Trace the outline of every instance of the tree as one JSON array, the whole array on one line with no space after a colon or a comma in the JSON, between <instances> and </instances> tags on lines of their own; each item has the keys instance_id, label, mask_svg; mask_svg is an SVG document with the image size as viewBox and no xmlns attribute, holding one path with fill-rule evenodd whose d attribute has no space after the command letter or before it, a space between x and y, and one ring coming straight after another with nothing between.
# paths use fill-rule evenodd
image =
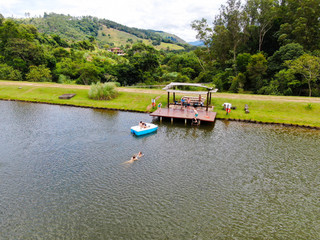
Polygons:
<instances>
[{"instance_id":1,"label":"tree","mask_svg":"<svg viewBox=\"0 0 320 240\"><path fill-rule=\"evenodd\" d=\"M62 58L66 58L70 56L70 53L65 49L61 47L57 47L59 48L55 48L52 52L53 55L56 59L61 60Z\"/></svg>"},{"instance_id":2,"label":"tree","mask_svg":"<svg viewBox=\"0 0 320 240\"><path fill-rule=\"evenodd\" d=\"M222 5L220 10L220 14L215 20L215 25L225 26L228 32L229 38L231 42L232 48L231 50L233 54L233 59L235 63L238 48L240 43L244 40L245 20L245 16L243 13L243 8L240 0L228 0L226 6Z\"/></svg>"},{"instance_id":3,"label":"tree","mask_svg":"<svg viewBox=\"0 0 320 240\"><path fill-rule=\"evenodd\" d=\"M278 83L279 84L278 88L279 92L285 95L290 95L294 94L295 90L297 90L301 85L301 80L300 80L295 76L295 72L291 69L283 69L276 74L274 75L275 79Z\"/></svg>"},{"instance_id":4,"label":"tree","mask_svg":"<svg viewBox=\"0 0 320 240\"><path fill-rule=\"evenodd\" d=\"M2 14L0 12L0 25L1 27L4 21L4 18Z\"/></svg>"},{"instance_id":5,"label":"tree","mask_svg":"<svg viewBox=\"0 0 320 240\"><path fill-rule=\"evenodd\" d=\"M286 0L282 5L283 23L278 34L279 38L278 37L279 41L285 44L289 43L294 42L301 44L306 50L313 50L319 48L320 46L318 39L320 39L320 7L319 0Z\"/></svg>"},{"instance_id":6,"label":"tree","mask_svg":"<svg viewBox=\"0 0 320 240\"><path fill-rule=\"evenodd\" d=\"M30 66L30 72L26 75L26 79L29 81L36 82L51 82L52 80L51 72L50 69L45 67L45 65L41 65L39 66Z\"/></svg>"},{"instance_id":7,"label":"tree","mask_svg":"<svg viewBox=\"0 0 320 240\"><path fill-rule=\"evenodd\" d=\"M140 72L132 65L128 63L124 63L115 66L117 73L118 82L121 83L122 86L131 85L138 83L141 78L141 72Z\"/></svg>"},{"instance_id":8,"label":"tree","mask_svg":"<svg viewBox=\"0 0 320 240\"><path fill-rule=\"evenodd\" d=\"M81 65L81 64L75 61L71 61L73 60L69 58L63 58L61 61L56 64L56 68L54 72L57 76L61 74L68 76L72 79L75 79L79 77L79 73L78 70L80 69Z\"/></svg>"},{"instance_id":9,"label":"tree","mask_svg":"<svg viewBox=\"0 0 320 240\"><path fill-rule=\"evenodd\" d=\"M45 59L44 50L41 46L36 44L36 43L28 41L24 39L17 38L13 38L8 41L4 49L4 55L8 64L19 70L23 73L27 73L29 66L33 65L37 65L46 64Z\"/></svg>"},{"instance_id":10,"label":"tree","mask_svg":"<svg viewBox=\"0 0 320 240\"><path fill-rule=\"evenodd\" d=\"M169 61L167 63L169 71L174 72L178 72L182 73L192 79L195 79L199 74L201 70L201 66L197 57L194 53L184 53L180 54L177 54L171 57Z\"/></svg>"},{"instance_id":11,"label":"tree","mask_svg":"<svg viewBox=\"0 0 320 240\"><path fill-rule=\"evenodd\" d=\"M204 43L205 47L206 45L208 49L211 44L213 30L208 24L206 19L202 18L201 20L195 20L191 23L191 27L197 32L196 38Z\"/></svg>"},{"instance_id":12,"label":"tree","mask_svg":"<svg viewBox=\"0 0 320 240\"><path fill-rule=\"evenodd\" d=\"M128 52L127 56L130 62L136 69L137 70L142 72L153 71L160 66L159 54L153 47L145 45L146 44L141 43L137 43L132 46L132 47Z\"/></svg>"},{"instance_id":13,"label":"tree","mask_svg":"<svg viewBox=\"0 0 320 240\"><path fill-rule=\"evenodd\" d=\"M237 71L242 72L240 73L245 73L247 69L247 66L251 60L251 55L248 53L241 53L243 54L238 54L237 58L236 59L236 63Z\"/></svg>"},{"instance_id":14,"label":"tree","mask_svg":"<svg viewBox=\"0 0 320 240\"><path fill-rule=\"evenodd\" d=\"M230 52L233 57L233 62L235 63L238 48L240 43L244 43L245 37L245 17L242 6L240 0L228 0L226 6L222 5L220 9L220 14L216 17L212 27L209 26L206 19L197 20L193 21L191 25L193 29L197 31L197 39L203 41L207 47L207 51L209 55L216 59L223 65L229 57Z\"/></svg>"},{"instance_id":15,"label":"tree","mask_svg":"<svg viewBox=\"0 0 320 240\"><path fill-rule=\"evenodd\" d=\"M274 0L248 0L246 5L245 10L249 17L249 24L254 26L258 28L259 42L258 50L261 52L264 39L267 32L272 28L272 24L274 19L276 15L276 1Z\"/></svg>"},{"instance_id":16,"label":"tree","mask_svg":"<svg viewBox=\"0 0 320 240\"><path fill-rule=\"evenodd\" d=\"M309 97L311 97L312 93L311 83L312 85L312 83L317 81L317 80L320 75L320 58L315 56L312 56L308 54L305 54L295 60L287 62L288 66L296 73L301 74L304 78L308 85L309 91Z\"/></svg>"},{"instance_id":17,"label":"tree","mask_svg":"<svg viewBox=\"0 0 320 240\"><path fill-rule=\"evenodd\" d=\"M259 53L258 54L252 55L251 59L247 67L247 71L249 79L250 79L251 85L255 90L257 92L260 88L264 86L263 76L265 75L267 68L267 61L263 54Z\"/></svg>"},{"instance_id":18,"label":"tree","mask_svg":"<svg viewBox=\"0 0 320 240\"><path fill-rule=\"evenodd\" d=\"M280 49L273 54L268 60L268 67L270 71L270 72L274 74L287 67L284 63L289 60L293 60L299 57L304 54L304 52L303 48L300 44L296 43L291 43L284 46L280 47Z\"/></svg>"},{"instance_id":19,"label":"tree","mask_svg":"<svg viewBox=\"0 0 320 240\"><path fill-rule=\"evenodd\" d=\"M89 85L93 83L95 83L101 80L101 77L102 73L101 69L97 67L92 63L84 63L78 71L80 76L77 82L85 85Z\"/></svg>"}]
</instances>

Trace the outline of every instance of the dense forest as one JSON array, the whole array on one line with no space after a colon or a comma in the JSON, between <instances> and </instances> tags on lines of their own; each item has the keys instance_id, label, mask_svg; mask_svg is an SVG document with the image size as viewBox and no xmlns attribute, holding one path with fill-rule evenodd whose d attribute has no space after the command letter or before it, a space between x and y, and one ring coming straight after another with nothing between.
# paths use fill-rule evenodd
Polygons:
<instances>
[{"instance_id":1,"label":"dense forest","mask_svg":"<svg viewBox=\"0 0 320 240\"><path fill-rule=\"evenodd\" d=\"M320 7L319 0L306 0L302 1L292 0L248 0L243 4L238 0L227 0L215 17L213 23L208 23L207 19L195 20L190 24L197 32L197 38L205 43L203 47L192 48L185 47L183 51L156 50L155 46L160 41L174 42L176 39L169 37L165 40L157 31L131 29L104 19L89 17L76 18L67 16L71 24L62 24L55 20L55 16L66 16L54 14L45 14L44 19L6 19L0 14L0 79L39 81L52 81L62 83L89 84L99 82L117 82L123 85L147 84L145 85L162 84L170 82L198 82L215 84L219 91L281 95L320 96ZM143 39L152 39L151 46L140 40L135 42L129 38L126 45L121 47L125 54L121 57L109 51L107 46L100 43L97 37L101 33L102 25L128 32ZM64 29L62 34L48 30L52 29Z\"/></svg>"}]
</instances>

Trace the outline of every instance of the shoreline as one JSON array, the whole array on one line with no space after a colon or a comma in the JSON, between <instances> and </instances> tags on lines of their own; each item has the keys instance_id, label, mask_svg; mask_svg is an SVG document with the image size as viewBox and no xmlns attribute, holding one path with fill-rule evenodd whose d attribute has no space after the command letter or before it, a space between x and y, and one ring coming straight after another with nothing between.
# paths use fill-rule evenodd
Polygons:
<instances>
[{"instance_id":1,"label":"shoreline","mask_svg":"<svg viewBox=\"0 0 320 240\"><path fill-rule=\"evenodd\" d=\"M100 107L88 106L84 106L73 104L52 103L48 102L38 101L23 100L15 99L4 99L0 98L0 101L7 101L20 102L29 103L44 104L61 106L74 107L90 109L110 110L115 111L132 112L149 114L151 112L128 109L120 109L114 108ZM295 127L311 129L320 130L320 127L315 126L303 125L287 123L267 122L261 121L244 119L228 118L222 118L216 117L216 120L223 121L230 121L241 122L257 124L270 125L274 125L286 127Z\"/></svg>"},{"instance_id":2,"label":"shoreline","mask_svg":"<svg viewBox=\"0 0 320 240\"><path fill-rule=\"evenodd\" d=\"M161 102L164 107L167 103L167 92L162 90L156 89L117 88L119 95L117 98L106 101L93 100L88 98L88 91L91 86L77 85L68 85L53 83L40 83L26 82L6 81L0 80L0 100L25 102L87 108L112 110L143 113L151 113L154 109L151 108L151 99L157 99L157 102ZM320 98L312 98L292 96L247 95L226 93L215 93L212 98L212 103L214 110L217 114L216 119L220 120L237 121L252 123L300 127L316 129L320 129ZM224 102L229 102L236 108L227 116L222 106ZM71 99L58 99L62 94L77 94ZM249 106L250 113L246 115L243 109L245 105ZM182 96L175 96L179 98Z\"/></svg>"}]
</instances>

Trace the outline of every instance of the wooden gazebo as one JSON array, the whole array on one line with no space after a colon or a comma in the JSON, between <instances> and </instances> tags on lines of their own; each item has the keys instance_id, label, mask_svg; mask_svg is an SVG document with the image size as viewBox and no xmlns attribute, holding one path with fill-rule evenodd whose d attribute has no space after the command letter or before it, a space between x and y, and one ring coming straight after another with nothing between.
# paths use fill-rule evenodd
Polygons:
<instances>
[{"instance_id":1,"label":"wooden gazebo","mask_svg":"<svg viewBox=\"0 0 320 240\"><path fill-rule=\"evenodd\" d=\"M149 115L157 118L158 116L162 122L162 118L171 118L171 122L173 123L173 119L185 119L185 125L187 122L187 120L197 119L200 125L200 121L209 122L214 122L215 120L216 112L208 111L209 107L211 103L211 94L217 92L217 90L197 83L178 83L172 82L163 89L167 91L168 95L168 107L163 109L159 108ZM194 108L190 109L186 108L181 105L181 108L177 107L170 108L170 93L173 93L173 99L174 105L182 104L175 100L176 97L175 94L199 95L199 98L195 97L194 99L193 106ZM195 113L195 105L199 103L202 99L201 95L207 95L206 104L206 110L202 110L201 108L198 108L198 115L196 118ZM189 91L178 89L176 89L180 86L186 86L203 88L205 91ZM185 96L185 98L189 98L189 96Z\"/></svg>"},{"instance_id":2,"label":"wooden gazebo","mask_svg":"<svg viewBox=\"0 0 320 240\"><path fill-rule=\"evenodd\" d=\"M186 94L203 95L207 95L206 102L206 111L208 111L209 106L211 103L212 92L213 93L214 93L218 91L218 89L214 89L210 87L208 87L202 84L196 83L181 83L173 82L169 84L164 88L163 89L167 91L168 95L168 109L170 106L170 93L173 93L173 102L176 102L175 95L176 93L181 94ZM206 91L192 91L180 90L176 88L180 87L182 86L197 87L202 88Z\"/></svg>"}]
</instances>

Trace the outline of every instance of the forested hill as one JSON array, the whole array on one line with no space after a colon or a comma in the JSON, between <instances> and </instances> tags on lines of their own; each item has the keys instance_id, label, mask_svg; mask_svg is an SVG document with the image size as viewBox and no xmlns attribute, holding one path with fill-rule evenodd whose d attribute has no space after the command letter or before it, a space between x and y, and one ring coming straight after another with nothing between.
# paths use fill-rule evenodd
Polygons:
<instances>
[{"instance_id":1,"label":"forested hill","mask_svg":"<svg viewBox=\"0 0 320 240\"><path fill-rule=\"evenodd\" d=\"M172 34L166 33L161 31L147 30L135 28L131 28L109 20L90 16L75 17L68 15L49 13L51 14L44 13L44 17L32 18L17 19L20 23L31 24L37 28L39 32L44 33L49 35L56 34L65 39L71 39L75 41L85 40L91 37L95 38L101 46L107 44L111 46L123 47L127 44L142 41L147 44L155 46L159 46L163 43L170 44L171 50L177 50L182 48L187 43L180 38Z\"/></svg>"}]
</instances>

